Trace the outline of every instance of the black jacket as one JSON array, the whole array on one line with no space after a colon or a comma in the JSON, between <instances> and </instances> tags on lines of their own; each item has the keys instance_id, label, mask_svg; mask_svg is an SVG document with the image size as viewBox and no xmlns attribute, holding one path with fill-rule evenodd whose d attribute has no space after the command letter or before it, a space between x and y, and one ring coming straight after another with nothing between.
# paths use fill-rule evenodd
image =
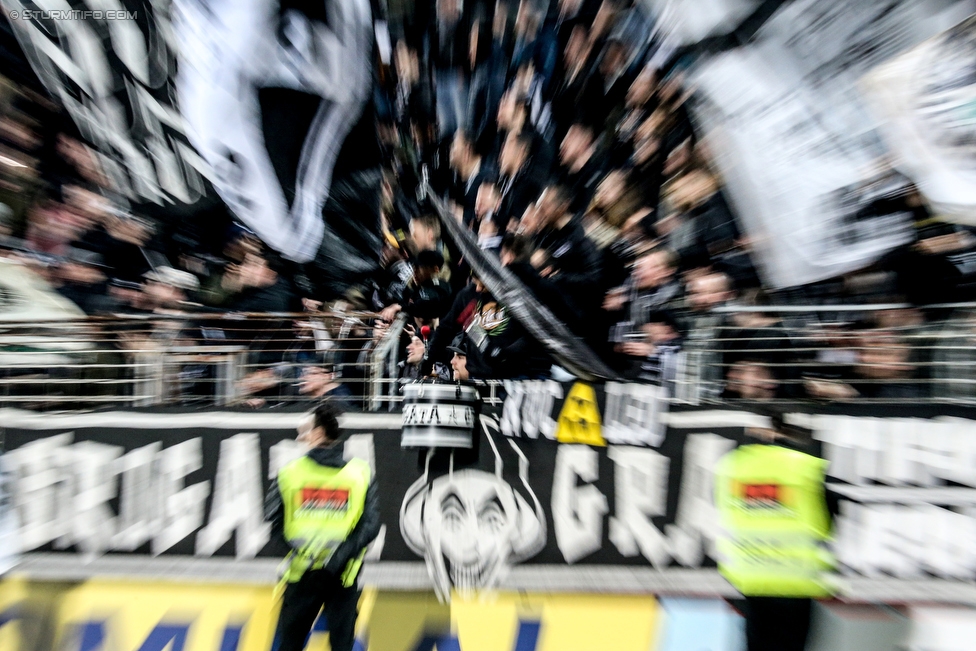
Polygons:
<instances>
[{"instance_id":1,"label":"black jacket","mask_svg":"<svg viewBox=\"0 0 976 651\"><path fill-rule=\"evenodd\" d=\"M115 301L110 297L106 295L106 287L104 283L89 284L75 283L68 282L55 289L58 293L72 302L88 315L110 312L116 305Z\"/></svg>"},{"instance_id":2,"label":"black jacket","mask_svg":"<svg viewBox=\"0 0 976 651\"><path fill-rule=\"evenodd\" d=\"M510 182L507 178L501 179L499 183L502 195L500 207L498 212L499 222L503 229L511 218L521 219L527 207L539 198L544 184L544 179L533 167L535 163L534 159L530 158Z\"/></svg>"},{"instance_id":3,"label":"black jacket","mask_svg":"<svg viewBox=\"0 0 976 651\"><path fill-rule=\"evenodd\" d=\"M551 364L542 348L503 306L495 314L504 314L503 322L492 328L487 327L488 335L482 351L472 350L469 354L468 367L473 376L482 379L501 379L525 376L533 377L547 371ZM428 349L428 359L422 367L422 375L429 375L435 362L448 363L453 354L446 350L458 333L462 332L478 311L480 304L489 305L495 301L488 293L479 294L472 283L459 293L450 311L441 321L430 342Z\"/></svg>"},{"instance_id":4,"label":"black jacket","mask_svg":"<svg viewBox=\"0 0 976 651\"><path fill-rule=\"evenodd\" d=\"M512 263L507 267L531 292L537 300L545 305L553 314L557 318L575 332L579 324L586 316L559 287L553 281L542 277L529 263Z\"/></svg>"},{"instance_id":5,"label":"black jacket","mask_svg":"<svg viewBox=\"0 0 976 651\"><path fill-rule=\"evenodd\" d=\"M578 216L585 212L595 195L598 186L604 174L603 162L599 153L595 151L579 171L574 172L565 167L559 167L557 176L562 184L570 191L571 200L570 205L570 212Z\"/></svg>"},{"instance_id":6,"label":"black jacket","mask_svg":"<svg viewBox=\"0 0 976 651\"><path fill-rule=\"evenodd\" d=\"M399 296L399 300L404 312L410 316L426 320L432 320L442 317L451 306L452 292L449 283L435 278L419 286L407 284Z\"/></svg>"},{"instance_id":7,"label":"black jacket","mask_svg":"<svg viewBox=\"0 0 976 651\"><path fill-rule=\"evenodd\" d=\"M473 314L479 295L473 284L468 284L458 292L448 313L441 319L428 344L428 359L423 362L421 372L424 376L429 375L435 362L449 363L451 355L447 354L447 348L457 334L461 332Z\"/></svg>"},{"instance_id":8,"label":"black jacket","mask_svg":"<svg viewBox=\"0 0 976 651\"><path fill-rule=\"evenodd\" d=\"M329 573L340 574L348 562L358 555L360 551L376 538L381 528L378 491L376 478L372 477L366 496L363 514L344 542L339 545L325 569ZM265 502L265 519L270 521L272 537L279 542L284 541L284 507L276 479L269 488ZM317 447L309 451L307 455L310 459L323 466L341 469L347 463L343 458L343 449L340 444L329 447Z\"/></svg>"},{"instance_id":9,"label":"black jacket","mask_svg":"<svg viewBox=\"0 0 976 651\"><path fill-rule=\"evenodd\" d=\"M293 304L294 296L289 285L280 275L274 284L266 287L250 287L246 288L231 298L228 303L227 308L237 312L266 313L271 312L288 312L297 306Z\"/></svg>"},{"instance_id":10,"label":"black jacket","mask_svg":"<svg viewBox=\"0 0 976 651\"><path fill-rule=\"evenodd\" d=\"M593 243L586 235L578 220L574 219L561 228L546 228L536 236L536 246L546 250L549 256L549 265L553 268L554 274L550 279L564 294L580 306L586 308L599 292L602 275L602 262L600 254Z\"/></svg>"},{"instance_id":11,"label":"black jacket","mask_svg":"<svg viewBox=\"0 0 976 651\"><path fill-rule=\"evenodd\" d=\"M488 167L487 162L483 160L481 166L474 176L470 183L462 178L459 174L454 174L453 185L451 191L450 198L463 208L466 221L470 221L473 217L475 207L477 198L478 190L482 183L492 177L492 170Z\"/></svg>"}]
</instances>

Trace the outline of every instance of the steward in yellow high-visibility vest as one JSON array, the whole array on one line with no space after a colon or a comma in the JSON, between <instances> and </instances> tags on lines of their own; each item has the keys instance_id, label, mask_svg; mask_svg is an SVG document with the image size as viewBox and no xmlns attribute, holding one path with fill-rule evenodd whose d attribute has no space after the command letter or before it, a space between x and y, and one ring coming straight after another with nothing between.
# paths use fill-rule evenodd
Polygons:
<instances>
[{"instance_id":1,"label":"steward in yellow high-visibility vest","mask_svg":"<svg viewBox=\"0 0 976 651\"><path fill-rule=\"evenodd\" d=\"M332 651L349 651L353 648L359 593L357 578L369 543L379 534L380 520L377 492L368 463L358 459L344 460L338 422L339 410L326 402L316 408L304 418L298 429L298 439L311 447L307 454L283 467L269 491L266 502L266 517L272 522L272 534L284 539L290 548L283 579L286 584L273 647L277 651L302 651L320 609L324 609L328 622Z\"/></svg>"},{"instance_id":2,"label":"steward in yellow high-visibility vest","mask_svg":"<svg viewBox=\"0 0 976 651\"><path fill-rule=\"evenodd\" d=\"M773 445L746 445L729 452L718 461L715 473L716 506L725 536L717 541L720 572L746 597L826 597L831 591L823 580L824 573L832 568L832 558L823 545L829 534L830 522L824 494L826 461L801 452Z\"/></svg>"}]
</instances>

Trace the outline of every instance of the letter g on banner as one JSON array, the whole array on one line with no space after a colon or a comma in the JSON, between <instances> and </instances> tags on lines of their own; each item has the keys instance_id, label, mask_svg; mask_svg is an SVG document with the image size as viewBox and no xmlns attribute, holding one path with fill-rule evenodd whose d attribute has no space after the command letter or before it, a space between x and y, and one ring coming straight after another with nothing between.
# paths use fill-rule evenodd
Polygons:
<instances>
[{"instance_id":1,"label":"letter g on banner","mask_svg":"<svg viewBox=\"0 0 976 651\"><path fill-rule=\"evenodd\" d=\"M557 451L552 494L552 513L557 544L567 563L573 563L600 549L602 542L602 530L603 517L609 511L606 497L591 483L598 479L598 453L590 447L579 445L561 445ZM588 485L576 487L576 477L582 479Z\"/></svg>"}]
</instances>

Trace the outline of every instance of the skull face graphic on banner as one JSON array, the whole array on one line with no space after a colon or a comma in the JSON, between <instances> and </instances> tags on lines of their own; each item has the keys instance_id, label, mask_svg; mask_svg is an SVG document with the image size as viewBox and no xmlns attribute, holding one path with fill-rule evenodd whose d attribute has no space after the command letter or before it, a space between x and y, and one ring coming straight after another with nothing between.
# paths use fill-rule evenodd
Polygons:
<instances>
[{"instance_id":1,"label":"skull face graphic on banner","mask_svg":"<svg viewBox=\"0 0 976 651\"><path fill-rule=\"evenodd\" d=\"M513 441L506 441L518 457L518 489L504 478L502 457L492 435L486 435L495 458L495 473L469 468L457 470L450 469L446 475L431 477L429 469L406 491L400 512L400 527L404 540L412 551L423 557L439 598L443 601L449 600L452 588L464 598L480 590L496 587L511 567L532 557L544 548L547 536L545 513L528 480L528 461Z\"/></svg>"}]
</instances>

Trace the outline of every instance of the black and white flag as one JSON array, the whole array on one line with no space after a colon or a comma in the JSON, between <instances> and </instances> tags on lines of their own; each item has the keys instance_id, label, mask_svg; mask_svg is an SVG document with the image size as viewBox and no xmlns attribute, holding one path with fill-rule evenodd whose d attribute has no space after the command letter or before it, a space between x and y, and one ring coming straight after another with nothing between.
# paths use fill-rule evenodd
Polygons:
<instances>
[{"instance_id":1,"label":"black and white flag","mask_svg":"<svg viewBox=\"0 0 976 651\"><path fill-rule=\"evenodd\" d=\"M879 120L881 133L893 155L894 165L917 184L922 194L941 217L972 225L976 222L976 125L973 108L976 97L976 16L971 18L870 72L861 83L869 107Z\"/></svg>"},{"instance_id":2,"label":"black and white flag","mask_svg":"<svg viewBox=\"0 0 976 651\"><path fill-rule=\"evenodd\" d=\"M316 3L280 0L126 0L74 2L62 8L26 0L0 0L24 54L45 87L73 120L85 140L95 146L98 161L116 193L135 206L156 204L165 216L168 210L193 215L214 204L213 190L239 219L287 259L307 263L324 250L327 258L350 261L341 270L368 273L378 255L379 220L359 220L351 231L346 223L330 225L327 202L338 186L345 195L377 194L379 156L371 99L373 84L373 17L369 0L322 0ZM342 198L331 221L351 221L340 213L364 211Z\"/></svg>"},{"instance_id":3,"label":"black and white flag","mask_svg":"<svg viewBox=\"0 0 976 651\"><path fill-rule=\"evenodd\" d=\"M176 85L189 139L214 171L214 186L233 211L266 242L292 260L307 262L314 257L323 238L322 211L330 189L336 159L347 134L357 122L371 90L372 17L368 0L325 0L321 15L280 6L275 0L178 0L174 5L174 32L182 59ZM262 105L264 89L289 89L313 100L315 110L302 144L290 153L272 149Z\"/></svg>"}]
</instances>

